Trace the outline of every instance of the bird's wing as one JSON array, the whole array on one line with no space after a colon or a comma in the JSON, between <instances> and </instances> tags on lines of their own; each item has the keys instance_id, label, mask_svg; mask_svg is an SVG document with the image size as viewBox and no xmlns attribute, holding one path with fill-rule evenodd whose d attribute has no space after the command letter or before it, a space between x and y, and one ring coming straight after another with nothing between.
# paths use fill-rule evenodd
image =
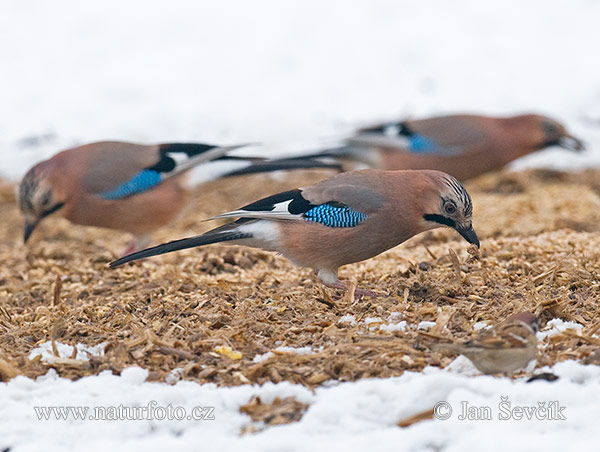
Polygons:
<instances>
[{"instance_id":1,"label":"bird's wing","mask_svg":"<svg viewBox=\"0 0 600 452\"><path fill-rule=\"evenodd\" d=\"M330 227L351 227L355 226L364 220L371 214L382 208L385 200L383 195L374 188L376 184L374 179L365 177L359 173L344 173L304 189L296 189L276 194L252 203L237 210L218 215L210 219L225 218L245 218L317 222Z\"/></svg>"},{"instance_id":2,"label":"bird's wing","mask_svg":"<svg viewBox=\"0 0 600 452\"><path fill-rule=\"evenodd\" d=\"M96 194L107 200L118 199L141 193L154 187L162 182L204 162L214 160L223 156L228 152L241 146L220 147L211 145L192 143L177 143L157 145L142 145L120 142L102 142L83 146L89 154L88 166L84 179L84 189L89 193Z\"/></svg>"},{"instance_id":3,"label":"bird's wing","mask_svg":"<svg viewBox=\"0 0 600 452\"><path fill-rule=\"evenodd\" d=\"M486 139L481 125L476 117L468 115L455 115L453 116L437 117L419 120L410 120L399 122L384 123L361 129L356 135L349 140L350 144L394 149L401 148L416 154L443 155L457 155L479 146Z\"/></svg>"},{"instance_id":4,"label":"bird's wing","mask_svg":"<svg viewBox=\"0 0 600 452\"><path fill-rule=\"evenodd\" d=\"M524 324L519 324L512 323L500 325L495 329L488 330L481 333L478 338L468 342L464 345L469 345L489 349L520 348L527 347L529 338L531 333Z\"/></svg>"}]
</instances>

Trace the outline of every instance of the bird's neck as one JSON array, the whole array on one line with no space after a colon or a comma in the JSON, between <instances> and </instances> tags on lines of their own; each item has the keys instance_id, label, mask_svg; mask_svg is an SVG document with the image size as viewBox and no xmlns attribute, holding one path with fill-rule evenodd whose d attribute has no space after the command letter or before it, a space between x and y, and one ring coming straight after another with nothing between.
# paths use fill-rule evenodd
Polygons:
<instances>
[{"instance_id":1,"label":"bird's neck","mask_svg":"<svg viewBox=\"0 0 600 452\"><path fill-rule=\"evenodd\" d=\"M543 146L545 139L539 128L531 124L531 120L526 116L517 116L503 119L502 124L505 140L505 155L507 158L507 163L511 161L541 149Z\"/></svg>"}]
</instances>

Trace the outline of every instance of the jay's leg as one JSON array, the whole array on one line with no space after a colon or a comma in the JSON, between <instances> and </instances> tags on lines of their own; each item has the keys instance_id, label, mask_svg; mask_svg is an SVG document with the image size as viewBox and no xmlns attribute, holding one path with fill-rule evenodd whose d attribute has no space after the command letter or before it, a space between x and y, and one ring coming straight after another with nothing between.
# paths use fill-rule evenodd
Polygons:
<instances>
[{"instance_id":1,"label":"jay's leg","mask_svg":"<svg viewBox=\"0 0 600 452\"><path fill-rule=\"evenodd\" d=\"M127 248L124 252L121 257L125 256L138 251L145 249L150 243L151 239L149 235L139 236L136 237L128 243Z\"/></svg>"},{"instance_id":2,"label":"jay's leg","mask_svg":"<svg viewBox=\"0 0 600 452\"><path fill-rule=\"evenodd\" d=\"M349 290L346 284L338 279L337 271L326 270L321 268L317 273L318 277L323 284L329 287L342 290ZM372 297L379 297L383 295L366 289L356 288L355 287L354 294L355 299L365 296Z\"/></svg>"}]
</instances>

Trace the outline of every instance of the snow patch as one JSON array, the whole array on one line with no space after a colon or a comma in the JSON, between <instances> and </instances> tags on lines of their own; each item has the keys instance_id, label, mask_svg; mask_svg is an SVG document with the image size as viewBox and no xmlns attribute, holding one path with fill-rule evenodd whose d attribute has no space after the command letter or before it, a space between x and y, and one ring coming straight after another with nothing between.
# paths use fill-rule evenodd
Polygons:
<instances>
[{"instance_id":1,"label":"snow patch","mask_svg":"<svg viewBox=\"0 0 600 452\"><path fill-rule=\"evenodd\" d=\"M403 320L397 323L395 323L380 325L379 329L382 331L392 332L395 331L405 331L407 327L407 322Z\"/></svg>"},{"instance_id":2,"label":"snow patch","mask_svg":"<svg viewBox=\"0 0 600 452\"><path fill-rule=\"evenodd\" d=\"M565 331L565 330L570 329L577 331L583 329L583 325L576 322L566 321L556 318L547 322L547 327L544 331L540 331L537 333L537 337L540 342L547 338L551 337Z\"/></svg>"},{"instance_id":3,"label":"snow patch","mask_svg":"<svg viewBox=\"0 0 600 452\"><path fill-rule=\"evenodd\" d=\"M354 325L357 323L355 317L352 315L345 315L341 317L340 317L337 323Z\"/></svg>"},{"instance_id":4,"label":"snow patch","mask_svg":"<svg viewBox=\"0 0 600 452\"><path fill-rule=\"evenodd\" d=\"M492 327L485 322L481 321L480 322L476 322L473 326L474 331L478 331L491 328Z\"/></svg>"},{"instance_id":5,"label":"snow patch","mask_svg":"<svg viewBox=\"0 0 600 452\"><path fill-rule=\"evenodd\" d=\"M435 326L436 322L430 321L421 321L417 326L417 330L426 330L426 331L430 329L434 326Z\"/></svg>"},{"instance_id":6,"label":"snow patch","mask_svg":"<svg viewBox=\"0 0 600 452\"><path fill-rule=\"evenodd\" d=\"M300 347L280 346L266 353L257 355L253 358L253 362L258 363L266 360L277 354L273 352L282 353L288 353L301 355L305 355L314 353L314 352L311 346Z\"/></svg>"},{"instance_id":7,"label":"snow patch","mask_svg":"<svg viewBox=\"0 0 600 452\"><path fill-rule=\"evenodd\" d=\"M82 344L78 344L75 346L76 350L76 355L73 359L85 361L89 360L89 356L103 356L106 343L101 343L95 346L89 346ZM29 359L32 360L41 355L41 361L52 364L55 363L57 357L53 350L51 341L48 341L41 344L30 352ZM56 347L58 354L58 358L72 358L73 354L73 346L56 341L55 342Z\"/></svg>"},{"instance_id":8,"label":"snow patch","mask_svg":"<svg viewBox=\"0 0 600 452\"><path fill-rule=\"evenodd\" d=\"M585 366L574 361L565 361L546 369L560 377L556 382L536 381L529 384L523 380L457 373L429 367L422 373L405 372L401 377L365 379L350 383L332 383L314 390L288 383L227 387L184 381L172 385L146 382L147 372L139 368L126 368L120 377L107 372L73 381L57 377L53 371L36 380L20 376L0 385L0 448L12 447L16 452L39 450L81 450L82 444L90 450L106 450L109 446L118 450L162 450L166 449L193 450L200 444L218 444L221 450L250 450L255 451L350 450L389 451L391 444L402 444L402 450L426 451L434 449L503 451L520 449L529 438L536 438L540 450L553 451L593 448L597 441L597 411L600 404L600 366ZM212 407L215 419L201 421L186 419L145 419L118 421L79 419L39 421L36 414L36 407L119 407L179 407L189 414L196 407ZM299 422L267 428L255 435L242 434L242 429L252 421L238 410L255 395L267 404L277 398L291 397L310 406ZM565 420L500 420L497 415L503 397L514 406L536 406L554 401L564 408ZM448 420L425 420L407 428L398 428L396 422L435 407L440 402L447 403L453 410ZM487 406L493 411L492 419L475 421L459 420L464 403L474 406ZM501 429L502 435L494 434Z\"/></svg>"}]
</instances>

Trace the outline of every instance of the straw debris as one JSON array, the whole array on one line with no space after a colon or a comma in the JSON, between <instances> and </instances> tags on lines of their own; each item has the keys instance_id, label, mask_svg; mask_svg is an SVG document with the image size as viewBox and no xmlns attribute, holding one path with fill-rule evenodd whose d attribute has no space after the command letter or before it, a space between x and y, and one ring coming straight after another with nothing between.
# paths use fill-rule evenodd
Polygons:
<instances>
[{"instance_id":1,"label":"straw debris","mask_svg":"<svg viewBox=\"0 0 600 452\"><path fill-rule=\"evenodd\" d=\"M62 219L50 217L36 231L27 247L21 243L22 220L15 205L13 185L0 184L0 370L1 381L20 375L36 377L54 367L60 376L74 379L108 370L118 374L129 365L149 369L151 381L164 381L177 368L183 379L227 385L287 381L313 387L328 380L349 381L363 378L395 376L429 366L445 366L453 359L422 346L418 326L423 322L434 322L428 334L460 340L472 334L475 322L495 324L518 310L532 310L541 316L543 330L549 320L557 318L582 324L581 330L567 330L543 340L537 364L541 366L572 358L587 363L600 363L600 280L600 172L590 170L579 174L529 171L488 175L466 185L475 201L474 225L483 245L480 250L472 248L452 231L439 229L419 236L371 260L341 268L340 276L354 286L374 291L383 296L356 300L353 296L322 287L309 269L297 268L280 256L247 248L218 245L166 255L110 271L106 265L122 251L129 237L117 232L71 225ZM154 237L156 243L200 233L217 224L200 221L277 191L307 185L329 175L326 171L287 175L284 181L250 175L200 186L186 214ZM104 353L83 358L58 356L59 344L95 346L102 343ZM56 359L51 363L39 358L29 359L30 352L44 342L52 342ZM275 351L287 346L285 354Z\"/></svg>"}]
</instances>

